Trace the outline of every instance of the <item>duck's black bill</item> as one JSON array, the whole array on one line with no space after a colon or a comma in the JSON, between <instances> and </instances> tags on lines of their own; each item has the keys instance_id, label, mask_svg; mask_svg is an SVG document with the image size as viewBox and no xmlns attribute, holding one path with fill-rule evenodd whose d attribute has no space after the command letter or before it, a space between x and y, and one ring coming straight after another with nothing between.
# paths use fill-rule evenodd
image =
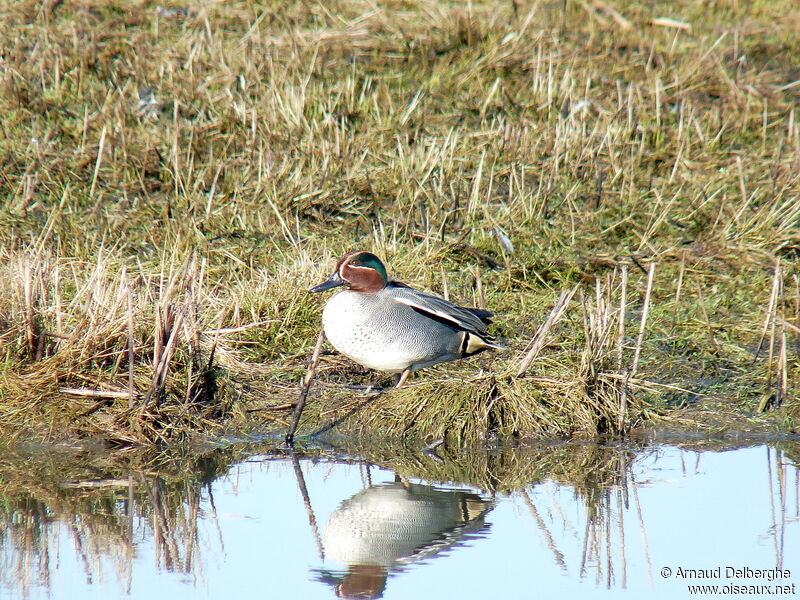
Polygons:
<instances>
[{"instance_id":1,"label":"duck's black bill","mask_svg":"<svg viewBox=\"0 0 800 600\"><path fill-rule=\"evenodd\" d=\"M309 291L311 293L316 293L325 291L345 284L345 282L339 275L338 271L332 274L327 280L320 284L311 288Z\"/></svg>"}]
</instances>

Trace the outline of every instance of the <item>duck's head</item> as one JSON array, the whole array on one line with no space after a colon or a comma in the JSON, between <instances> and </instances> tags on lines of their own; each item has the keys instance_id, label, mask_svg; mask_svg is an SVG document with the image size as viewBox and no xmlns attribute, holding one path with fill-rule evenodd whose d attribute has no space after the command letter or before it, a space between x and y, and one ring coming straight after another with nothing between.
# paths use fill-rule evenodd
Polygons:
<instances>
[{"instance_id":1,"label":"duck's head","mask_svg":"<svg viewBox=\"0 0 800 600\"><path fill-rule=\"evenodd\" d=\"M372 293L380 291L388 285L389 281L385 266L377 256L369 252L363 251L350 251L341 257L337 263L336 268L329 278L322 283L311 288L308 292L315 293L325 291L340 286L344 286L350 290L367 293Z\"/></svg>"}]
</instances>

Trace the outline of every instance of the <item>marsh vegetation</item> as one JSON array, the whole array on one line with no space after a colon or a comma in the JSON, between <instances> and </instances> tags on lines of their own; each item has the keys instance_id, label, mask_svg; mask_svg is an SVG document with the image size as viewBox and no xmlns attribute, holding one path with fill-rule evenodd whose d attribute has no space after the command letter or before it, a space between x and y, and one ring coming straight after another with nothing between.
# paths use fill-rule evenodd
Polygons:
<instances>
[{"instance_id":1,"label":"marsh vegetation","mask_svg":"<svg viewBox=\"0 0 800 600\"><path fill-rule=\"evenodd\" d=\"M386 393L370 403L345 385L374 379L338 355L323 355L302 431L341 421L340 430L473 443L497 437L620 434L641 426L793 432L797 416L800 218L800 134L797 121L800 18L793 2L483 2L191 3L183 7L113 1L91 6L67 2L9 2L0 7L0 352L0 426L6 438L98 438L121 445L180 440L194 435L287 426L319 327L320 299L306 294L345 250L364 247L382 256L394 278L497 313L495 331L509 350L423 371L406 389Z\"/></svg>"}]
</instances>

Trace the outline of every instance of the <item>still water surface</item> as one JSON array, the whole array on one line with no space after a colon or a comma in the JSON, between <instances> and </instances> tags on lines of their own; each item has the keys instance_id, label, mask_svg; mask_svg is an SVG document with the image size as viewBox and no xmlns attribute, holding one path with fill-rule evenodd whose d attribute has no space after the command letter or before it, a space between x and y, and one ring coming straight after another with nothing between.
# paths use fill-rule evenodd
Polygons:
<instances>
[{"instance_id":1,"label":"still water surface","mask_svg":"<svg viewBox=\"0 0 800 600\"><path fill-rule=\"evenodd\" d=\"M369 462L325 448L306 449L293 455L265 451L264 446L239 444L184 463L129 465L127 472L111 459L17 456L7 459L0 482L0 598L170 598L294 598L377 597L404 599L457 599L569 597L689 598L690 586L717 585L719 594L740 585L750 596L793 597L800 582L800 482L794 445L710 449L702 443L687 445L592 446L564 445L449 455L408 452ZM12 460L25 462L32 475L28 488L18 482ZM50 464L37 482L34 464ZM74 460L88 462L75 471Z\"/></svg>"}]
</instances>

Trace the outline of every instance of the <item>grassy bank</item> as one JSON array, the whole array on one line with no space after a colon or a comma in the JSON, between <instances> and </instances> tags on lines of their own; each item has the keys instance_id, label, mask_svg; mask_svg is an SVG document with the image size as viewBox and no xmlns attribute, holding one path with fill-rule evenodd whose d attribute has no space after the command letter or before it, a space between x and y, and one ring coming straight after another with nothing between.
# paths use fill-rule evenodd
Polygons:
<instances>
[{"instance_id":1,"label":"grassy bank","mask_svg":"<svg viewBox=\"0 0 800 600\"><path fill-rule=\"evenodd\" d=\"M336 256L355 247L382 255L396 279L498 312L496 331L510 349L417 374L409 388L366 401L344 384L364 382L363 372L339 356L324 356L303 430L341 421L340 429L469 441L508 436L618 433L662 419L714 429L770 428L793 432L797 416L800 214L800 136L797 123L800 12L790 0L762 3L475 2L471 3L242 3L166 5L109 2L91 7L66 2L17 2L0 8L0 129L0 357L0 428L7 436L97 436L120 444L179 439L196 433L287 424L319 326L320 300L304 291L330 273ZM577 288L549 329L536 333L560 296Z\"/></svg>"}]
</instances>

